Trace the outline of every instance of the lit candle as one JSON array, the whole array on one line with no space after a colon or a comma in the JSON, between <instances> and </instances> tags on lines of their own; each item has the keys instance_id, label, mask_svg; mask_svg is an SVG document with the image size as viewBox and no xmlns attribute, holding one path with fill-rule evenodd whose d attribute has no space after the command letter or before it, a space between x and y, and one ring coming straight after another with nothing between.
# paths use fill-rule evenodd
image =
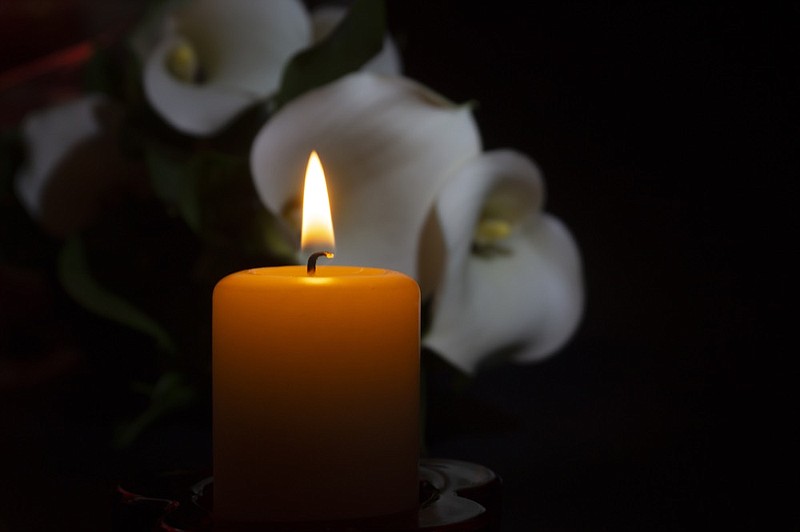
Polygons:
<instances>
[{"instance_id":1,"label":"lit candle","mask_svg":"<svg viewBox=\"0 0 800 532\"><path fill-rule=\"evenodd\" d=\"M420 293L416 281L401 273L375 268L315 265L317 252L307 265L253 269L228 275L217 284L213 297L213 387L214 519L237 522L279 522L348 520L416 512L418 499ZM321 165L312 152L304 190L303 241L321 253L333 251L333 233ZM306 212L312 202L326 205L323 214ZM323 201L312 200L315 181Z\"/></svg>"}]
</instances>

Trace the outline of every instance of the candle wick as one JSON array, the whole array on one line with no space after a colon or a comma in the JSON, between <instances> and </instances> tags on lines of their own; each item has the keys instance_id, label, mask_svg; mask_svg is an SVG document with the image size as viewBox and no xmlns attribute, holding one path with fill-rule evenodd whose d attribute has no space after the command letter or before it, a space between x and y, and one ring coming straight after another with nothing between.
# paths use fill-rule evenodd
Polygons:
<instances>
[{"instance_id":1,"label":"candle wick","mask_svg":"<svg viewBox=\"0 0 800 532\"><path fill-rule=\"evenodd\" d=\"M316 270L316 265L317 259L323 256L329 259L334 257L334 253L326 251L322 251L320 252L316 252L311 254L308 260L307 265L307 274L311 275L315 274Z\"/></svg>"}]
</instances>

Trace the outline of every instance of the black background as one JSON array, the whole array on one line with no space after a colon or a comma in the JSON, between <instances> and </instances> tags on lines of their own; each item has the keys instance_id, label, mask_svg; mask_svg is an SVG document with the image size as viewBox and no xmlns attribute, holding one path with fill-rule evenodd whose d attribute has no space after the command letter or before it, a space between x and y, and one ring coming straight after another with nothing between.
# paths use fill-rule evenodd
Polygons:
<instances>
[{"instance_id":1,"label":"black background","mask_svg":"<svg viewBox=\"0 0 800 532\"><path fill-rule=\"evenodd\" d=\"M637 2L547 2L513 3L393 2L390 16L405 47L406 72L457 102L474 101L486 149L513 148L532 156L544 171L548 193L545 209L567 222L583 252L587 299L586 315L578 332L566 349L540 365L491 369L478 375L474 387L459 398L438 398L429 429L432 454L478 461L503 476L506 530L690 530L727 526L737 529L796 529L799 517L783 504L793 492L795 440L786 430L796 417L788 361L794 345L781 320L790 320L788 263L796 240L793 195L797 171L797 38L800 18L797 4Z\"/></svg>"},{"instance_id":2,"label":"black background","mask_svg":"<svg viewBox=\"0 0 800 532\"><path fill-rule=\"evenodd\" d=\"M796 509L796 440L788 430L796 423L791 325L789 262L796 246L794 181L797 177L798 123L796 117L799 13L797 3L621 2L611 5L589 2L433 2L389 0L389 23L402 49L406 74L457 102L473 102L486 149L511 148L530 155L544 171L548 193L545 209L564 221L577 239L583 256L588 307L579 330L564 350L541 364L485 369L459 394L434 379L429 391L428 451L431 455L472 461L490 467L503 478L504 531L692 530L726 526L748 530L794 530L800 523ZM201 466L208 457L207 426L190 419L140 444L133 456L119 456L103 446L102 414L76 415L73 407L100 406L106 398L80 395L81 378L53 388L3 396L0 530L105 530L111 478L138 463L175 465L174 456L163 449L183 449L180 462Z\"/></svg>"}]
</instances>

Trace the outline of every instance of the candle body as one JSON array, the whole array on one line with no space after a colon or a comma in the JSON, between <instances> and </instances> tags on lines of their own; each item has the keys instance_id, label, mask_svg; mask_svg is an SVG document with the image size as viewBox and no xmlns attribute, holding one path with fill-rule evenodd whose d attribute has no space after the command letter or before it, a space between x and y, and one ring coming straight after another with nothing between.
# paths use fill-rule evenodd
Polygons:
<instances>
[{"instance_id":1,"label":"candle body","mask_svg":"<svg viewBox=\"0 0 800 532\"><path fill-rule=\"evenodd\" d=\"M216 285L213 298L213 388L214 516L224 521L254 522L352 519L414 511L418 504L420 291L413 279L396 272L371 268L320 266L314 276L308 275L304 266L253 269L227 276Z\"/></svg>"}]
</instances>

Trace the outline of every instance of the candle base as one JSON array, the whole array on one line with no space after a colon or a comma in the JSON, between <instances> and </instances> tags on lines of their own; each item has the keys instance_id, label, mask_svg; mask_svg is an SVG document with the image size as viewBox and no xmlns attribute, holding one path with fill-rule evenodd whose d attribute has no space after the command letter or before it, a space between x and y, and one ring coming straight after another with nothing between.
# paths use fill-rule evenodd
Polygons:
<instances>
[{"instance_id":1,"label":"candle base","mask_svg":"<svg viewBox=\"0 0 800 532\"><path fill-rule=\"evenodd\" d=\"M392 515L360 520L316 522L268 523L253 524L235 523L221 523L213 519L213 477L201 474L185 474L167 475L161 479L162 486L118 486L119 503L115 513L115 530L125 531L144 530L169 530L179 532L237 532L272 531L287 532L325 531L396 531L462 532L499 529L501 495L501 479L490 469L474 463L448 459L421 459L419 469L419 507L415 515Z\"/></svg>"}]
</instances>

